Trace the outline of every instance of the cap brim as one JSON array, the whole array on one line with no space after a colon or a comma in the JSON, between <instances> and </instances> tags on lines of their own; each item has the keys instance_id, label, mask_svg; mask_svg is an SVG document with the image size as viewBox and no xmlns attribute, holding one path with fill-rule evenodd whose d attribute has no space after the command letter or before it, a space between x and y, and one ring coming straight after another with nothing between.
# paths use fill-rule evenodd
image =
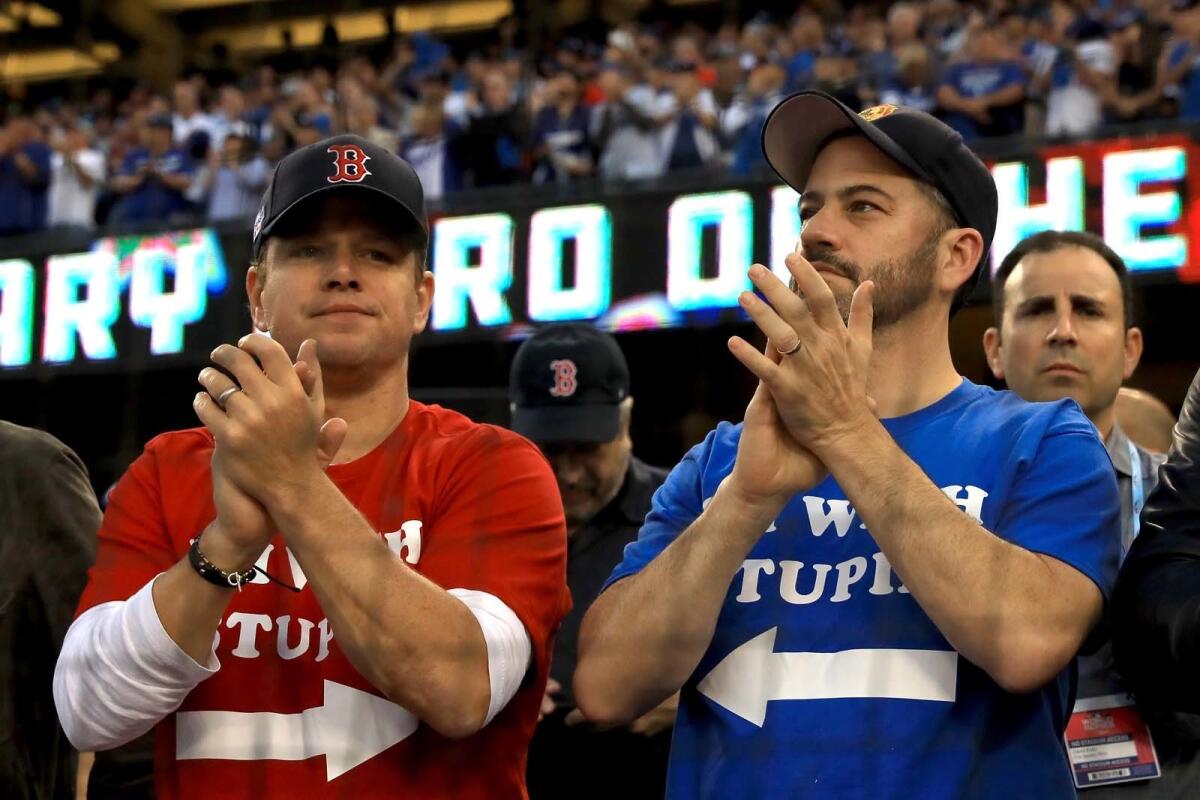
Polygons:
<instances>
[{"instance_id":1,"label":"cap brim","mask_svg":"<svg viewBox=\"0 0 1200 800\"><path fill-rule=\"evenodd\" d=\"M790 96L779 103L772 111L765 122L762 135L762 145L765 159L782 180L799 192L803 192L818 154L831 137L848 130L861 134L880 150L918 177L928 181L928 176L899 146L875 126L832 97L821 92L805 91Z\"/></svg>"},{"instance_id":2,"label":"cap brim","mask_svg":"<svg viewBox=\"0 0 1200 800\"><path fill-rule=\"evenodd\" d=\"M512 430L538 444L567 443L599 443L611 441L616 438L620 425L620 405L564 405L562 406L517 407L512 410Z\"/></svg>"},{"instance_id":3,"label":"cap brim","mask_svg":"<svg viewBox=\"0 0 1200 800\"><path fill-rule=\"evenodd\" d=\"M362 183L352 183L340 182L317 188L297 199L276 215L274 219L260 231L255 244L256 249L262 245L283 220L308 201L320 195L333 191L370 191L386 199L403 212L406 220L421 232L427 244L428 232L422 219L404 203L380 188Z\"/></svg>"}]
</instances>

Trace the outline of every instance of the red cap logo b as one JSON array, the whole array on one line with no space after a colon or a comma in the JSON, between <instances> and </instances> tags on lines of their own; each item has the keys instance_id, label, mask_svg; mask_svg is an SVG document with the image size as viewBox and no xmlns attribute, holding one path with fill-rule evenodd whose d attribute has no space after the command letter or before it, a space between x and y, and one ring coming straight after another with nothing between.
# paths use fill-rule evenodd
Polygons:
<instances>
[{"instance_id":1,"label":"red cap logo b","mask_svg":"<svg viewBox=\"0 0 1200 800\"><path fill-rule=\"evenodd\" d=\"M550 368L553 372L555 381L550 390L550 394L555 397L564 398L574 395L577 388L577 366L571 359L558 359L550 362Z\"/></svg>"},{"instance_id":2,"label":"red cap logo b","mask_svg":"<svg viewBox=\"0 0 1200 800\"><path fill-rule=\"evenodd\" d=\"M370 158L359 146L352 144L330 145L327 151L334 155L335 173L326 179L331 183L344 182L361 182L366 176L372 174L366 169L365 164Z\"/></svg>"}]
</instances>

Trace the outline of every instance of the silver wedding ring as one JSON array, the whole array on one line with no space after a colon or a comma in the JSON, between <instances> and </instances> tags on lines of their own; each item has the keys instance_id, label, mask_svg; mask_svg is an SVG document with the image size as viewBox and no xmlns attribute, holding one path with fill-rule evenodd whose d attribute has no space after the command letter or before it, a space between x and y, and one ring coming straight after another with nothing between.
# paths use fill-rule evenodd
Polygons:
<instances>
[{"instance_id":1,"label":"silver wedding ring","mask_svg":"<svg viewBox=\"0 0 1200 800\"><path fill-rule=\"evenodd\" d=\"M241 391L241 388L237 386L233 386L228 388L219 394L216 399L216 403L223 409L225 408L227 400L235 393Z\"/></svg>"},{"instance_id":2,"label":"silver wedding ring","mask_svg":"<svg viewBox=\"0 0 1200 800\"><path fill-rule=\"evenodd\" d=\"M785 351L776 349L783 356L789 356L794 354L800 350L801 346L801 342L797 340L793 347Z\"/></svg>"}]
</instances>

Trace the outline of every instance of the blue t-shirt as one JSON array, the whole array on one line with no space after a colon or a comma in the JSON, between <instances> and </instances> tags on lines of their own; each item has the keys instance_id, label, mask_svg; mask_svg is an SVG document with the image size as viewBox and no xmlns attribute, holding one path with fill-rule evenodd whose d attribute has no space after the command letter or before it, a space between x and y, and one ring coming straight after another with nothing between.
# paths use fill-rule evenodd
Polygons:
<instances>
[{"instance_id":1,"label":"blue t-shirt","mask_svg":"<svg viewBox=\"0 0 1200 800\"><path fill-rule=\"evenodd\" d=\"M559 169L550 155L557 153L581 158L590 154L591 146L589 128L590 115L587 107L580 104L575 106L565 118L561 117L556 106L548 105L540 109L534 121L532 140L534 148L545 144L549 152L546 157L539 159L533 171L534 183L549 183L572 179L569 175Z\"/></svg>"},{"instance_id":2,"label":"blue t-shirt","mask_svg":"<svg viewBox=\"0 0 1200 800\"><path fill-rule=\"evenodd\" d=\"M960 799L1075 798L1061 735L1073 702L1074 662L1040 691L1017 695L1002 690L984 671L958 656L901 582L835 481L830 478L791 500L754 547L732 581L709 648L682 690L669 765L668 798L708 798ZM952 500L996 535L1023 548L1059 559L1091 578L1107 597L1117 575L1120 502L1112 464L1094 428L1072 400L1036 404L964 380L952 393L920 411L883 422L898 444ZM629 545L607 585L641 570L695 520L733 466L741 428L724 422L686 455L657 493L637 541Z\"/></svg>"},{"instance_id":3,"label":"blue t-shirt","mask_svg":"<svg viewBox=\"0 0 1200 800\"><path fill-rule=\"evenodd\" d=\"M36 166L37 174L32 177L26 176L17 165L15 158L9 155L0 156L0 233L16 233L32 231L45 227L47 216L47 198L52 150L40 142L29 142L21 146L21 152Z\"/></svg>"},{"instance_id":4,"label":"blue t-shirt","mask_svg":"<svg viewBox=\"0 0 1200 800\"><path fill-rule=\"evenodd\" d=\"M943 75L942 84L951 86L964 98L975 98L985 96L1013 85L1026 85L1027 79L1021 64L1015 61L1005 61L994 63L980 63L964 61L948 65ZM991 124L985 128L973 118L957 112L947 113L944 120L967 140L986 135L1005 135L1019 132L1022 121L1020 112L1021 102L1009 107L991 109Z\"/></svg>"},{"instance_id":5,"label":"blue t-shirt","mask_svg":"<svg viewBox=\"0 0 1200 800\"><path fill-rule=\"evenodd\" d=\"M1200 119L1200 51L1187 40L1175 41L1168 55L1168 69L1173 69L1188 60L1191 62L1187 71L1180 80L1178 101L1179 102L1179 119L1192 121Z\"/></svg>"},{"instance_id":6,"label":"blue t-shirt","mask_svg":"<svg viewBox=\"0 0 1200 800\"><path fill-rule=\"evenodd\" d=\"M139 186L127 194L120 204L117 215L120 222L166 222L173 214L187 209L189 205L183 191L166 186L156 177L152 176L143 181ZM165 175L183 174L192 175L196 166L183 150L174 148L155 159L146 148L139 148L130 151L125 157L120 168L120 175L134 175L146 164L152 161L155 172Z\"/></svg>"}]
</instances>

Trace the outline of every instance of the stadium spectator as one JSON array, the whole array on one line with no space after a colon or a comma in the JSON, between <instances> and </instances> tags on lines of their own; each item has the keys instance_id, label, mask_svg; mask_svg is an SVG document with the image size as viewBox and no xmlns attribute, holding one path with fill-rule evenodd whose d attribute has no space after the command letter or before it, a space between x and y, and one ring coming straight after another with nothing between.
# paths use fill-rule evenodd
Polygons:
<instances>
[{"instance_id":1,"label":"stadium spectator","mask_svg":"<svg viewBox=\"0 0 1200 800\"><path fill-rule=\"evenodd\" d=\"M875 51L866 53L863 60L863 85L860 92L863 103L870 104L882 101L882 92L901 84L902 54L911 62L915 57L913 53L918 49L926 53L925 60L928 65L931 60L929 51L920 38L922 15L921 6L910 2L898 2L888 9L886 21L886 40L877 42L875 46L884 45ZM929 105L920 105L921 110L929 111Z\"/></svg>"},{"instance_id":2,"label":"stadium spectator","mask_svg":"<svg viewBox=\"0 0 1200 800\"><path fill-rule=\"evenodd\" d=\"M1011 51L1001 32L994 28L982 27L971 34L968 44L968 57L948 65L938 91L938 102L945 114L945 120L968 141L985 136L1005 136L1021 132L1024 125L1024 103L1027 80L1024 70Z\"/></svg>"},{"instance_id":3,"label":"stadium spectator","mask_svg":"<svg viewBox=\"0 0 1200 800\"><path fill-rule=\"evenodd\" d=\"M11 234L29 232L43 228L46 224L47 204L47 191L50 179L51 149L42 142L39 130L28 116L12 116L0 131L0 234Z\"/></svg>"},{"instance_id":4,"label":"stadium spectator","mask_svg":"<svg viewBox=\"0 0 1200 800\"><path fill-rule=\"evenodd\" d=\"M594 165L590 135L588 110L582 103L582 88L578 77L571 69L561 69L546 82L545 103L538 111L533 124L532 142L534 165L532 176L535 183L568 182L593 173Z\"/></svg>"},{"instance_id":5,"label":"stadium spectator","mask_svg":"<svg viewBox=\"0 0 1200 800\"><path fill-rule=\"evenodd\" d=\"M880 102L900 106L907 106L931 113L935 110L937 99L937 89L936 74L930 50L921 43L913 43L899 48L895 51L896 71L894 77L882 87L878 98Z\"/></svg>"},{"instance_id":6,"label":"stadium spectator","mask_svg":"<svg viewBox=\"0 0 1200 800\"><path fill-rule=\"evenodd\" d=\"M218 91L218 106L209 119L211 135L210 146L212 150L220 151L225 138L235 126L246 124L247 111L245 94L237 87L232 85L224 85Z\"/></svg>"},{"instance_id":7,"label":"stadium spectator","mask_svg":"<svg viewBox=\"0 0 1200 800\"><path fill-rule=\"evenodd\" d=\"M1200 2L1186 0L1175 4L1176 12L1171 18L1171 37L1164 52L1158 88L1165 96L1173 98L1178 108L1178 117L1185 122L1200 119Z\"/></svg>"},{"instance_id":8,"label":"stadium spectator","mask_svg":"<svg viewBox=\"0 0 1200 800\"><path fill-rule=\"evenodd\" d=\"M96 202L105 178L105 161L103 153L91 146L88 133L79 123L73 123L60 132L54 141L54 152L51 158L51 178L49 194L48 224L52 227L67 227L90 230L95 224Z\"/></svg>"},{"instance_id":9,"label":"stadium spectator","mask_svg":"<svg viewBox=\"0 0 1200 800\"><path fill-rule=\"evenodd\" d=\"M787 64L787 87L791 90L797 90L808 87L813 81L813 73L816 60L826 41L825 31L821 19L816 13L802 12L795 17L789 31L790 44L793 49L793 53Z\"/></svg>"},{"instance_id":10,"label":"stadium spectator","mask_svg":"<svg viewBox=\"0 0 1200 800\"><path fill-rule=\"evenodd\" d=\"M1163 41L1159 31L1140 11L1134 9L1122 13L1113 21L1110 39L1113 46L1116 65L1115 80L1105 87L1103 97L1106 120L1117 123L1142 120L1166 116L1162 95L1158 88L1158 63L1163 51Z\"/></svg>"},{"instance_id":11,"label":"stadium spectator","mask_svg":"<svg viewBox=\"0 0 1200 800\"><path fill-rule=\"evenodd\" d=\"M634 541L651 504L651 497L666 477L666 471L649 465L632 455L630 424L633 406L628 365L615 339L591 325L568 323L541 328L519 348L512 362L509 385L513 429L538 445L553 468L566 515L568 532L567 581L574 603L558 631L539 723L530 746L527 780L531 800L614 798L629 800L660 800L664 795L670 735L678 699L676 694L629 726L602 731L584 721L575 705L572 686L580 621L629 543ZM560 384L572 386L567 393Z\"/></svg>"},{"instance_id":12,"label":"stadium spectator","mask_svg":"<svg viewBox=\"0 0 1200 800\"><path fill-rule=\"evenodd\" d=\"M189 151L195 142L203 141L211 145L215 139L215 129L214 120L202 110L198 91L194 81L188 79L176 82L173 94L173 103L174 113L172 118L173 138L176 145Z\"/></svg>"},{"instance_id":13,"label":"stadium spectator","mask_svg":"<svg viewBox=\"0 0 1200 800\"><path fill-rule=\"evenodd\" d=\"M443 197L446 193L460 190L464 183L461 155L461 130L457 123L447 118L443 105L435 100L418 103L411 114L411 134L402 141L400 155L411 164L421 180L427 198L432 199Z\"/></svg>"},{"instance_id":14,"label":"stadium spectator","mask_svg":"<svg viewBox=\"0 0 1200 800\"><path fill-rule=\"evenodd\" d=\"M663 168L657 113L657 97L648 85L635 83L631 67L609 62L602 66L597 83L603 97L602 101L593 108L591 122L592 137L600 153L599 174L607 180L631 180L651 178L661 175Z\"/></svg>"},{"instance_id":15,"label":"stadium spectator","mask_svg":"<svg viewBox=\"0 0 1200 800\"><path fill-rule=\"evenodd\" d=\"M250 221L254 218L270 175L271 166L263 156L257 152L248 128L243 122L231 129L224 138L221 148L211 150L204 166L199 169L188 193L189 199L198 206L206 209L205 217L209 222Z\"/></svg>"},{"instance_id":16,"label":"stadium spectator","mask_svg":"<svg viewBox=\"0 0 1200 800\"><path fill-rule=\"evenodd\" d=\"M119 224L161 224L173 222L191 208L184 194L190 186L195 169L194 164L186 152L172 143L172 118L163 114L148 116L141 130L142 146L130 150L123 160L118 174L111 183L112 190L121 197L113 211L113 221Z\"/></svg>"},{"instance_id":17,"label":"stadium spectator","mask_svg":"<svg viewBox=\"0 0 1200 800\"><path fill-rule=\"evenodd\" d=\"M670 66L668 81L669 91L662 95L659 112L662 129L662 146L665 171L701 168L713 164L721 153L717 138L718 110L710 90L703 87L699 73L694 63L675 62Z\"/></svg>"},{"instance_id":18,"label":"stadium spectator","mask_svg":"<svg viewBox=\"0 0 1200 800\"><path fill-rule=\"evenodd\" d=\"M476 187L500 186L516 183L525 175L524 150L528 127L513 97L513 88L507 75L499 70L488 72L484 79L482 95L471 114L464 137L464 151L467 159L466 168L468 183Z\"/></svg>"},{"instance_id":19,"label":"stadium spectator","mask_svg":"<svg viewBox=\"0 0 1200 800\"><path fill-rule=\"evenodd\" d=\"M1081 136L1092 132L1103 122L1103 99L1109 92L1116 70L1114 50L1107 36L1107 28L1102 22L1079 13L1064 32L1065 40L1049 73L1043 80L1049 79L1050 87L1047 95L1045 133L1051 136Z\"/></svg>"},{"instance_id":20,"label":"stadium spectator","mask_svg":"<svg viewBox=\"0 0 1200 800\"><path fill-rule=\"evenodd\" d=\"M828 93L852 109L858 110L862 105L859 95L860 75L858 58L851 42L843 37L837 37L821 51L814 64L812 88Z\"/></svg>"},{"instance_id":21,"label":"stadium spectator","mask_svg":"<svg viewBox=\"0 0 1200 800\"><path fill-rule=\"evenodd\" d=\"M736 97L722 118L722 127L725 138L732 144L732 173L745 176L758 166L765 166L766 162L762 154L761 141L762 128L770 111L784 96L783 88L788 76L780 66L768 62L757 67L751 71L746 81L745 90Z\"/></svg>"},{"instance_id":22,"label":"stadium spectator","mask_svg":"<svg viewBox=\"0 0 1200 800\"><path fill-rule=\"evenodd\" d=\"M1165 454L1170 447L1176 416L1162 400L1147 391L1122 386L1118 394L1116 405L1116 412L1118 423L1133 442L1148 452Z\"/></svg>"},{"instance_id":23,"label":"stadium spectator","mask_svg":"<svg viewBox=\"0 0 1200 800\"><path fill-rule=\"evenodd\" d=\"M347 110L347 130L392 152L397 152L398 144L398 136L394 130L382 124L379 103L372 97L364 93L351 102Z\"/></svg>"}]
</instances>

